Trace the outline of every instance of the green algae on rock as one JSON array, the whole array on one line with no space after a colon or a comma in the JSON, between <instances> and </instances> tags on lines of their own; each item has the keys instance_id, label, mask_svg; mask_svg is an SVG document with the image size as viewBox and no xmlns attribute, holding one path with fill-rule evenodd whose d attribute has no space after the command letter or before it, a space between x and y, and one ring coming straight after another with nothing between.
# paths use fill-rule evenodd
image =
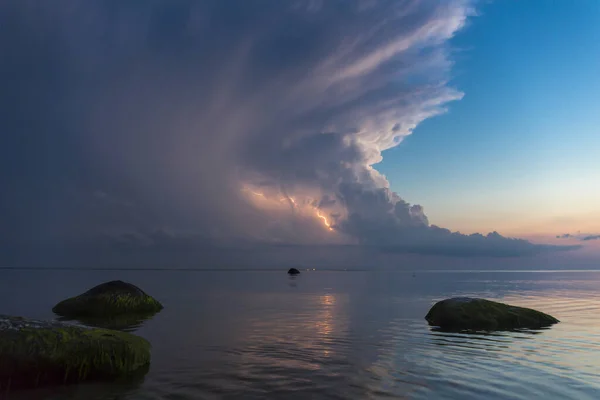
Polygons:
<instances>
[{"instance_id":1,"label":"green algae on rock","mask_svg":"<svg viewBox=\"0 0 600 400\"><path fill-rule=\"evenodd\" d=\"M0 315L0 384L2 389L35 387L43 385L80 382L87 380L112 380L136 376L147 371L150 361L150 345L145 339L128 333L88 327L56 321L41 321L12 316Z\"/></svg>"},{"instance_id":2,"label":"green algae on rock","mask_svg":"<svg viewBox=\"0 0 600 400\"><path fill-rule=\"evenodd\" d=\"M81 317L103 317L124 314L143 314L156 313L164 307L156 300L137 287L131 284L118 280L101 284L80 295L64 300L54 306L53 312L61 316L74 318Z\"/></svg>"},{"instance_id":3,"label":"green algae on rock","mask_svg":"<svg viewBox=\"0 0 600 400\"><path fill-rule=\"evenodd\" d=\"M429 311L425 318L430 325L438 327L443 330L458 331L483 331L529 329L537 329L549 326L559 322L556 318L535 310L477 298L459 297L444 300L436 303Z\"/></svg>"}]
</instances>

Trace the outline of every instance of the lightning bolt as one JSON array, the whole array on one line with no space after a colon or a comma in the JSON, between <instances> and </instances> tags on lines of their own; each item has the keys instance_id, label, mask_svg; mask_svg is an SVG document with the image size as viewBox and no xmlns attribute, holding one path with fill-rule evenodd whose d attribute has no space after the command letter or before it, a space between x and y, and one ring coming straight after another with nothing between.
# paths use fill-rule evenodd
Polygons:
<instances>
[{"instance_id":1,"label":"lightning bolt","mask_svg":"<svg viewBox=\"0 0 600 400\"><path fill-rule=\"evenodd\" d=\"M333 229L330 224L328 220L325 216L320 213L320 210L315 208L317 217L323 220L324 225L328 228L328 230L332 231Z\"/></svg>"},{"instance_id":2,"label":"lightning bolt","mask_svg":"<svg viewBox=\"0 0 600 400\"><path fill-rule=\"evenodd\" d=\"M324 226L330 231L334 230L329 221L325 215L321 214L321 212L318 208L313 206L316 216L323 221ZM292 204L294 208L298 208L298 204L294 198L289 196L279 197L280 202L288 201ZM243 191L246 191L256 196L261 197L266 199L266 196L262 193L253 191L247 188L244 188Z\"/></svg>"}]
</instances>

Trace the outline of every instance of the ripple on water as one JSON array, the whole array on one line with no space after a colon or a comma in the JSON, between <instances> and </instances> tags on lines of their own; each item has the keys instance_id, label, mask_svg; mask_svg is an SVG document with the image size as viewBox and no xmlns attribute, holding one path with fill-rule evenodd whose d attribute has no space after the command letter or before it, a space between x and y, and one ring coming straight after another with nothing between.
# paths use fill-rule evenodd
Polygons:
<instances>
[{"instance_id":1,"label":"ripple on water","mask_svg":"<svg viewBox=\"0 0 600 400\"><path fill-rule=\"evenodd\" d=\"M519 399L544 397L581 399L586 398L592 399L600 396L600 383L597 372L600 368L600 348L598 344L600 321L596 310L600 307L600 298L587 292L580 293L570 291L536 292L524 296L510 292L498 301L542 310L561 319L561 323L550 328L535 331L505 332L478 334L447 333L431 330L431 339L424 351L429 353L432 365L439 370L437 384L443 386L446 398L474 398L474 394L494 398L512 398ZM436 346L444 350L433 350Z\"/></svg>"},{"instance_id":2,"label":"ripple on water","mask_svg":"<svg viewBox=\"0 0 600 400\"><path fill-rule=\"evenodd\" d=\"M188 369L163 372L161 378L148 386L169 398L335 398L494 399L530 399L534 398L597 399L600 392L600 382L596 372L600 370L599 319L596 311L600 306L600 298L571 290L531 291L524 295L509 291L499 301L544 310L563 321L550 329L530 331L469 334L440 332L427 327L422 317L426 309L423 304L406 302L421 310L419 314L398 312L372 319L370 312L358 312L360 319L352 319L352 298L341 295L301 296L301 306L294 311L271 309L268 315L248 317L245 323L246 333L236 346L206 346L204 351L214 353L220 364L211 366L209 371L200 371L191 362ZM400 307L403 303L401 297L390 300ZM482 293L461 293L476 297Z\"/></svg>"},{"instance_id":3,"label":"ripple on water","mask_svg":"<svg viewBox=\"0 0 600 400\"><path fill-rule=\"evenodd\" d=\"M38 398L63 399L252 399L478 399L600 399L600 295L596 294L600 283L600 272L569 280L563 272L560 279L548 273L512 275L430 274L427 279L407 278L400 274L355 273L303 274L292 287L274 275L237 274L233 284L221 275L208 279L206 274L188 275L180 279L177 292L166 292L172 283L154 286L152 292L165 297L169 306L138 329L137 333L149 339L153 345L153 366L143 381L127 386L104 385L64 388L57 392L44 391L43 396L11 397L18 400ZM548 330L470 334L441 332L427 326L424 316L435 301L454 296L483 297L547 312L562 321ZM255 290L238 283L245 279L246 285L257 285Z\"/></svg>"}]
</instances>

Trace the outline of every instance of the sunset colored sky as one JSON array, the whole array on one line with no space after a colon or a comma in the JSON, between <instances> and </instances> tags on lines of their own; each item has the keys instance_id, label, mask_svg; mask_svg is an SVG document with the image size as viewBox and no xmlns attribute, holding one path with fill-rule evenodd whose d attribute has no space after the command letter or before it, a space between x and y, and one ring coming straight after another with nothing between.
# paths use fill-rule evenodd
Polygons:
<instances>
[{"instance_id":1,"label":"sunset colored sky","mask_svg":"<svg viewBox=\"0 0 600 400\"><path fill-rule=\"evenodd\" d=\"M580 254L600 256L600 147L598 94L600 90L600 2L593 1L358 0L341 2L312 0L254 2L242 0L124 2L72 0L63 8L47 2L0 2L0 130L0 265L79 265L91 259L101 265L155 264L170 265L207 258L212 266L235 263L259 265L278 253L283 264L296 261L302 246L322 246L324 264L340 255L374 264L403 255L464 259L544 256L555 261Z\"/></svg>"},{"instance_id":2,"label":"sunset colored sky","mask_svg":"<svg viewBox=\"0 0 600 400\"><path fill-rule=\"evenodd\" d=\"M550 238L567 232L600 232L600 105L598 95L600 89L600 2L594 1L495 1L478 3L477 13L451 41L454 62L451 84L466 94L461 100L450 104L448 113L423 122L401 145L384 153L384 161L376 167L387 175L393 189L410 201L417 201L424 206L431 222L466 233L496 230L505 235Z\"/></svg>"}]
</instances>

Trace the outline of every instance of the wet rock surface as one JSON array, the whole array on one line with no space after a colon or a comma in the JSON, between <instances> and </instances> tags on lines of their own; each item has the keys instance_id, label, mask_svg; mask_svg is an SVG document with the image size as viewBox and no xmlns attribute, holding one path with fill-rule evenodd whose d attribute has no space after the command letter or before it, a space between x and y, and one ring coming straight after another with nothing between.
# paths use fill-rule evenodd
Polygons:
<instances>
[{"instance_id":1,"label":"wet rock surface","mask_svg":"<svg viewBox=\"0 0 600 400\"><path fill-rule=\"evenodd\" d=\"M144 338L122 332L88 327L76 324L56 321L44 321L4 315L0 315L0 384L3 389L26 388L48 385L71 383L92 380L112 380L138 376L146 372L150 363L150 345Z\"/></svg>"},{"instance_id":2,"label":"wet rock surface","mask_svg":"<svg viewBox=\"0 0 600 400\"><path fill-rule=\"evenodd\" d=\"M136 314L145 315L156 313L163 308L162 304L134 285L121 281L110 281L97 286L80 295L62 301L53 308L53 312L61 316L70 318L89 317L112 317L118 315L128 314L132 315Z\"/></svg>"},{"instance_id":3,"label":"wet rock surface","mask_svg":"<svg viewBox=\"0 0 600 400\"><path fill-rule=\"evenodd\" d=\"M484 299L464 297L458 297L440 301L431 308L425 318L431 326L436 326L443 330L459 331L464 330L476 331L481 330L489 331L498 330L537 329L547 327L559 322L556 318L539 311L527 308L514 306Z\"/></svg>"}]
</instances>

